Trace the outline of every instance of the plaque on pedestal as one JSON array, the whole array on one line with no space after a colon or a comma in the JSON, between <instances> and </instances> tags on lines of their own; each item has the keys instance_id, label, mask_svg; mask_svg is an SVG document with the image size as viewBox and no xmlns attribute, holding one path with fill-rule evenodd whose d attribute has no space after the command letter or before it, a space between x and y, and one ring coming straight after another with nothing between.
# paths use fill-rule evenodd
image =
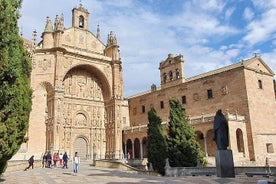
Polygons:
<instances>
[{"instance_id":1,"label":"plaque on pedestal","mask_svg":"<svg viewBox=\"0 0 276 184\"><path fill-rule=\"evenodd\" d=\"M233 160L232 150L217 150L216 153L216 167L217 177L223 177L227 178L227 177L231 178L235 177L234 163Z\"/></svg>"}]
</instances>

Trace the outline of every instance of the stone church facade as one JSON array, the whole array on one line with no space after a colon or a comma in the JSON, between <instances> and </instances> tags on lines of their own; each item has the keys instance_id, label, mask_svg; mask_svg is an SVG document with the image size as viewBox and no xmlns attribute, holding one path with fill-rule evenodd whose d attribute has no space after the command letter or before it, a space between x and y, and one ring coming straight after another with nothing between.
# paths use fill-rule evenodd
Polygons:
<instances>
[{"instance_id":1,"label":"stone church facade","mask_svg":"<svg viewBox=\"0 0 276 184\"><path fill-rule=\"evenodd\" d=\"M147 150L146 146L147 138L147 129L148 117L147 113L151 108L155 108L158 115L162 118L164 129L168 129L169 115L169 98L177 98L184 106L191 123L194 127L197 139L209 163L214 166L215 160L216 143L213 140L213 123L215 114L218 109L222 109L229 123L229 136L230 144L229 149L233 150L234 161L236 166L251 165L257 165L264 166L267 157L271 165L276 165L276 154L275 150L276 142L276 99L273 81L274 73L258 55L254 57L229 66L205 73L189 78L185 78L184 63L184 59L182 55L175 56L170 53L167 58L159 64L161 87L157 88L156 85L152 85L151 90L128 98L129 105L130 127L123 129L123 143L125 152L129 153L131 158L142 159L146 158Z\"/></svg>"},{"instance_id":2,"label":"stone church facade","mask_svg":"<svg viewBox=\"0 0 276 184\"><path fill-rule=\"evenodd\" d=\"M32 42L24 41L31 54L32 63L31 84L33 91L32 111L30 115L29 129L27 133L28 141L22 145L20 150L13 159L26 159L33 154L37 160L47 151L64 153L66 151L70 156L77 150L83 159L119 159L128 153L129 158L144 160L147 156L147 113L153 106L157 111L158 115L163 119L163 127L167 129L169 113L169 98L177 98L184 105L191 124L194 126L197 138L210 164L214 164L214 157L216 146L213 140L213 121L215 113L218 109L222 109L229 122L230 148L233 152L235 165L264 165L265 159L269 158L271 165L276 165L276 155L275 151L276 141L276 108L275 93L273 85L273 72L261 58L257 56L232 65L189 78L185 78L184 59L182 55L175 56L171 54L159 64L161 87L152 84L151 90L133 96L125 100L123 94L122 63L116 37L111 31L107 38L106 45L100 39L100 29L95 35L89 29L89 12L81 5L72 10L72 24L71 28L65 28L63 15L55 17L53 24L50 18L47 18L44 32L42 34L42 41L36 44L36 34Z\"/></svg>"},{"instance_id":3,"label":"stone church facade","mask_svg":"<svg viewBox=\"0 0 276 184\"><path fill-rule=\"evenodd\" d=\"M89 31L89 12L81 5L72 10L72 27L68 28L64 28L64 19L63 15L55 17L54 24L49 17L47 17L45 29L42 35L42 41L36 45L36 39L34 36L33 45L29 45L32 62L31 85L33 91L32 110L30 116L29 130L27 134L28 139L27 143L23 144L14 159L19 159L34 154L36 159L40 159L42 154L47 151L64 153L66 151L69 155L73 155L77 150L82 159L101 159L105 158L114 159L122 158L122 130L123 126L128 120L128 110L127 101L123 99L122 60L121 62L119 47L117 43L116 37L111 31L108 36L106 46L100 39L100 31L98 26L96 35Z\"/></svg>"}]
</instances>

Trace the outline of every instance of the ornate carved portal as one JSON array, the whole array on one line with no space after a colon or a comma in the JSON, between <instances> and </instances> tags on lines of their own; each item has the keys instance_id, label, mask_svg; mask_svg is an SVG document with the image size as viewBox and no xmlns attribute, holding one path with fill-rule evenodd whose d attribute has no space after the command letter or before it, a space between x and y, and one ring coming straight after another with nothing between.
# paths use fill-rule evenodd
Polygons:
<instances>
[{"instance_id":1,"label":"ornate carved portal","mask_svg":"<svg viewBox=\"0 0 276 184\"><path fill-rule=\"evenodd\" d=\"M63 102L61 103L62 107L60 113L63 117L63 133L61 130L58 136L60 140L59 149L69 152L72 154L77 151L82 153L78 153L85 159L98 159L105 158L106 146L106 133L105 128L106 116L102 84L100 79L92 73L83 69L76 68L68 72L63 82L64 87Z\"/></svg>"}]
</instances>

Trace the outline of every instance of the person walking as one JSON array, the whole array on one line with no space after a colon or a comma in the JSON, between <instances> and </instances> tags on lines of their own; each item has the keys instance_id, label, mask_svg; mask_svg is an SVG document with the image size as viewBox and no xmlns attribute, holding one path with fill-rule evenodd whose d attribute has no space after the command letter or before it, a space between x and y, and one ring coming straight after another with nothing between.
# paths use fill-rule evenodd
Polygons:
<instances>
[{"instance_id":1,"label":"person walking","mask_svg":"<svg viewBox=\"0 0 276 184\"><path fill-rule=\"evenodd\" d=\"M48 167L47 166L47 156L46 151L44 155L43 154L42 163L42 168Z\"/></svg>"},{"instance_id":2,"label":"person walking","mask_svg":"<svg viewBox=\"0 0 276 184\"><path fill-rule=\"evenodd\" d=\"M62 166L63 154L61 152L59 155L59 162L60 168Z\"/></svg>"},{"instance_id":3,"label":"person walking","mask_svg":"<svg viewBox=\"0 0 276 184\"><path fill-rule=\"evenodd\" d=\"M53 156L54 169L55 168L56 168L57 163L59 159L58 153L56 151Z\"/></svg>"},{"instance_id":4,"label":"person walking","mask_svg":"<svg viewBox=\"0 0 276 184\"><path fill-rule=\"evenodd\" d=\"M33 169L34 167L33 163L34 165L34 155L33 155L29 158L28 162L29 164L30 165L23 170L26 171L31 168Z\"/></svg>"},{"instance_id":5,"label":"person walking","mask_svg":"<svg viewBox=\"0 0 276 184\"><path fill-rule=\"evenodd\" d=\"M52 156L50 150L47 155L47 165L48 163L47 167L50 168L51 168L52 164Z\"/></svg>"},{"instance_id":6,"label":"person walking","mask_svg":"<svg viewBox=\"0 0 276 184\"><path fill-rule=\"evenodd\" d=\"M73 167L74 175L77 175L79 167L80 161L80 157L78 156L78 152L75 152L75 154L72 160L73 162Z\"/></svg>"},{"instance_id":7,"label":"person walking","mask_svg":"<svg viewBox=\"0 0 276 184\"><path fill-rule=\"evenodd\" d=\"M67 162L68 164L68 156L66 151L63 155L63 167L61 168L65 169L64 168L68 169Z\"/></svg>"}]
</instances>

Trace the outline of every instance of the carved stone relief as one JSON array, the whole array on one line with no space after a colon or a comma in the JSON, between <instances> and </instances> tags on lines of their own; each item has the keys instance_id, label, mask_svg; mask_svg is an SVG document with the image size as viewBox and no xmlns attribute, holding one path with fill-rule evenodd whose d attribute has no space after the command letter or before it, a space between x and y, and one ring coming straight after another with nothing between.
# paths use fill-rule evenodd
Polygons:
<instances>
[{"instance_id":1,"label":"carved stone relief","mask_svg":"<svg viewBox=\"0 0 276 184\"><path fill-rule=\"evenodd\" d=\"M76 127L80 127L87 126L87 119L85 115L81 113L77 114L75 119L74 122Z\"/></svg>"},{"instance_id":2,"label":"carved stone relief","mask_svg":"<svg viewBox=\"0 0 276 184\"><path fill-rule=\"evenodd\" d=\"M69 95L82 98L88 98L92 99L103 100L102 87L101 81L97 79L94 75L89 73L89 72L82 70L74 70L76 71L72 71L66 75L64 82L65 95Z\"/></svg>"},{"instance_id":3,"label":"carved stone relief","mask_svg":"<svg viewBox=\"0 0 276 184\"><path fill-rule=\"evenodd\" d=\"M35 70L35 69L38 70L46 71L47 69L51 67L51 60L47 59L43 58L45 59L33 60L32 63L32 69Z\"/></svg>"},{"instance_id":4,"label":"carved stone relief","mask_svg":"<svg viewBox=\"0 0 276 184\"><path fill-rule=\"evenodd\" d=\"M229 91L227 86L223 86L221 89L222 95L226 95L230 92Z\"/></svg>"},{"instance_id":5,"label":"carved stone relief","mask_svg":"<svg viewBox=\"0 0 276 184\"><path fill-rule=\"evenodd\" d=\"M199 94L198 93L194 93L193 95L193 99L196 101L200 100Z\"/></svg>"}]
</instances>

